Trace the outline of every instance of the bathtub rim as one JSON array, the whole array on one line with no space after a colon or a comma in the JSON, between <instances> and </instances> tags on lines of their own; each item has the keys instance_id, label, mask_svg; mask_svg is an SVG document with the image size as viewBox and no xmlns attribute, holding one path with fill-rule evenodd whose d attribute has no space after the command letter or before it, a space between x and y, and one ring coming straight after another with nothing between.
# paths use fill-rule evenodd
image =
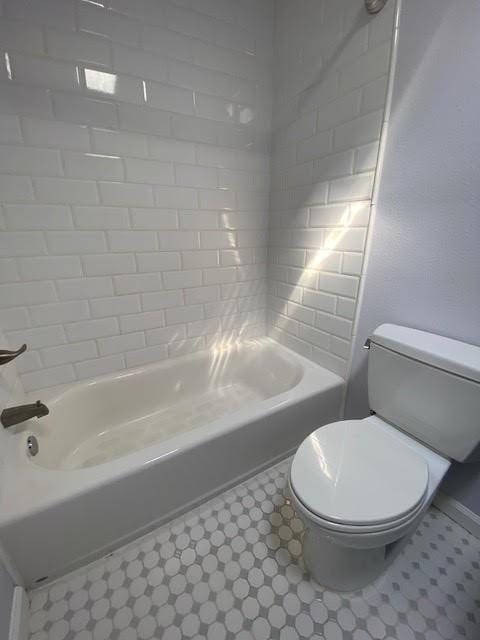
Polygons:
<instances>
[{"instance_id":1,"label":"bathtub rim","mask_svg":"<svg viewBox=\"0 0 480 640\"><path fill-rule=\"evenodd\" d=\"M185 372L186 387L183 391L188 399L191 391L195 397L209 392L212 382L217 376L215 369L218 365L223 369L222 357L227 353L226 379L221 372L217 384L213 383L212 388L228 385L232 382L245 382L246 369L255 366L250 362L242 362L242 357L250 359L257 354L261 357L265 354L267 359L266 366L279 364L267 362L271 351L278 356L291 367L289 385L285 388L286 380L277 379L282 389L255 400L255 404L274 398L285 392L291 392L301 381L305 373L305 368L298 358L290 358L287 353L278 348L278 344L268 338L268 337L243 340L223 348L216 348L205 349L174 358L169 358L71 383L59 385L45 389L43 395L34 390L27 395L27 399L33 402L41 395L44 402L54 411L57 406L62 411L71 398L73 404L71 409L78 408L78 395L88 402L90 388L93 402L105 391L107 396L119 381L120 389L132 377L132 395L133 405L138 400L135 396L139 383L149 385L152 377L157 384L163 384L163 380L173 374L174 379L179 374L180 380ZM48 440L34 427L41 429L43 420L39 423L33 420L23 423L26 427L21 425L17 433L35 436L46 448L56 429L55 421L48 429ZM188 388L192 383L188 369L191 365L194 370L198 366L207 368L209 372L205 377L205 388L195 389ZM51 471L62 471L71 472L81 469L41 463L41 455L37 458L27 457L28 462ZM181 436L180 432L117 456L122 458L169 440ZM90 435L95 435L124 424L121 420L116 422L99 425L99 431ZM193 428L193 430L235 414L240 409L233 409L220 417ZM233 354L233 377L228 365L228 356ZM109 463L113 460L107 460L91 466L95 467ZM141 416L132 416L133 421ZM254 380L253 389L258 381ZM167 397L166 409L170 398ZM181 404L183 398L177 398ZM266 368L263 362L260 367ZM213 366L214 372L210 373ZM32 428L27 428L30 423ZM48 422L48 418L43 419Z\"/></svg>"}]
</instances>

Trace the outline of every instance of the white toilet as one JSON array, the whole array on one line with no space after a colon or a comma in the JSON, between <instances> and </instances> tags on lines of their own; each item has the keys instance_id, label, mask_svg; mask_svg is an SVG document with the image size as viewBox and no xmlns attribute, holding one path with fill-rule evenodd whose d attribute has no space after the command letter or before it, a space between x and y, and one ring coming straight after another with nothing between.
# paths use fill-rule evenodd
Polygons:
<instances>
[{"instance_id":1,"label":"white toilet","mask_svg":"<svg viewBox=\"0 0 480 640\"><path fill-rule=\"evenodd\" d=\"M289 482L294 507L305 525L304 561L312 576L318 583L334 590L349 591L362 587L380 575L393 557L401 542L416 528L450 465L450 460L471 461L479 459L480 427L480 348L436 335L403 327L385 324L379 327L365 345L369 350L368 382L371 416L361 420L345 420L323 426L306 438L297 451L291 466Z\"/></svg>"}]
</instances>

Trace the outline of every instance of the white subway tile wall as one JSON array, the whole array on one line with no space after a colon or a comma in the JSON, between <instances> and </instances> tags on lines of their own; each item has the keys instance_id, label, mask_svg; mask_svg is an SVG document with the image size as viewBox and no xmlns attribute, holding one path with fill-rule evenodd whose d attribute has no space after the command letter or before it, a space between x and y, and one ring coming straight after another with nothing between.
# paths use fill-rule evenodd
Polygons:
<instances>
[{"instance_id":1,"label":"white subway tile wall","mask_svg":"<svg viewBox=\"0 0 480 640\"><path fill-rule=\"evenodd\" d=\"M13 348L26 340L31 356L18 364L25 389L29 390L81 379L205 348L224 340L265 334L266 276L274 14L274 0L35 0L3 0L0 12L1 57L0 74L0 282L0 324ZM358 163L371 164L371 150L365 149ZM353 187L339 184L339 194Z\"/></svg>"},{"instance_id":2,"label":"white subway tile wall","mask_svg":"<svg viewBox=\"0 0 480 640\"><path fill-rule=\"evenodd\" d=\"M314 2L307 0L276 0L273 128L269 243L268 304L269 333L277 340L340 375L345 375L350 351L352 330L364 255L370 208L386 94L395 3L391 0L381 13L373 17L367 15L360 0L329 0Z\"/></svg>"}]
</instances>

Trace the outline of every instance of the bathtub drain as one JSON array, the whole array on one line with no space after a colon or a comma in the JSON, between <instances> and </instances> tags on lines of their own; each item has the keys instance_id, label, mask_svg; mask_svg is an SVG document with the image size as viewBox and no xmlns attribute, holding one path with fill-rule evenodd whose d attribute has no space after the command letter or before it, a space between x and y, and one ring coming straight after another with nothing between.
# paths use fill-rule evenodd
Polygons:
<instances>
[{"instance_id":1,"label":"bathtub drain","mask_svg":"<svg viewBox=\"0 0 480 640\"><path fill-rule=\"evenodd\" d=\"M37 455L39 450L39 446L37 438L32 435L27 438L27 448L28 452L31 456L35 456Z\"/></svg>"}]
</instances>

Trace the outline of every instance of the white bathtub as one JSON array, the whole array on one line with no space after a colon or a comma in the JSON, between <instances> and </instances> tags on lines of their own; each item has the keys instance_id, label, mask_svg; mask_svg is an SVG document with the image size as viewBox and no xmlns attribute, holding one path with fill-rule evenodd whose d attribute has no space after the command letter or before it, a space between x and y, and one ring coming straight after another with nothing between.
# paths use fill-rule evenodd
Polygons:
<instances>
[{"instance_id":1,"label":"white bathtub","mask_svg":"<svg viewBox=\"0 0 480 640\"><path fill-rule=\"evenodd\" d=\"M34 394L49 406L51 415L1 433L0 484L0 537L3 558L16 578L28 587L62 574L101 555L173 517L277 459L288 455L312 429L338 418L344 380L270 340L262 339L224 350L212 350ZM26 440L32 434L39 442L39 453L32 458L27 451Z\"/></svg>"}]
</instances>

